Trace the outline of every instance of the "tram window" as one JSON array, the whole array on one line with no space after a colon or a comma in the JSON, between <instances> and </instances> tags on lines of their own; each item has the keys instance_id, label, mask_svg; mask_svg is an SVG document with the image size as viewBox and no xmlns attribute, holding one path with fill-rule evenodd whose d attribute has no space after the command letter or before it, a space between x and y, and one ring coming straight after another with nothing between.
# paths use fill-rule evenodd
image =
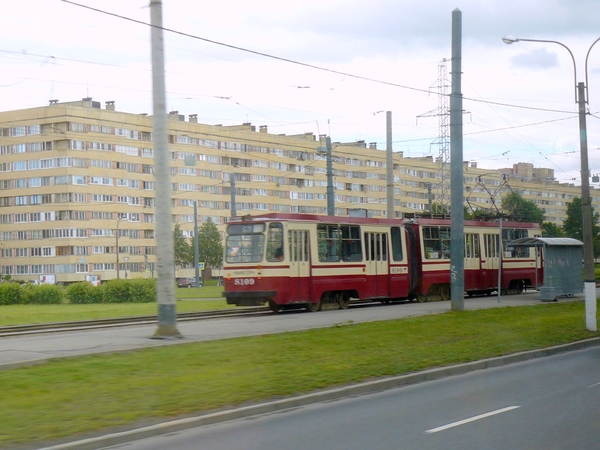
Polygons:
<instances>
[{"instance_id":1,"label":"tram window","mask_svg":"<svg viewBox=\"0 0 600 450\"><path fill-rule=\"evenodd\" d=\"M226 242L226 260L228 263L247 262L258 262L262 261L265 237L264 234L253 234L251 235L246 235L228 236Z\"/></svg>"},{"instance_id":2,"label":"tram window","mask_svg":"<svg viewBox=\"0 0 600 450\"><path fill-rule=\"evenodd\" d=\"M279 261L283 260L284 256L283 233L283 225L280 223L270 223L269 225L267 237L267 250L266 257L267 261Z\"/></svg>"},{"instance_id":3,"label":"tram window","mask_svg":"<svg viewBox=\"0 0 600 450\"><path fill-rule=\"evenodd\" d=\"M423 227L422 231L423 237L423 242L426 259L440 259L444 258L446 259L450 258L450 227Z\"/></svg>"},{"instance_id":4,"label":"tram window","mask_svg":"<svg viewBox=\"0 0 600 450\"><path fill-rule=\"evenodd\" d=\"M333 225L319 224L317 227L317 240L319 261L324 262L336 262L340 260L340 231L338 225Z\"/></svg>"},{"instance_id":5,"label":"tram window","mask_svg":"<svg viewBox=\"0 0 600 450\"><path fill-rule=\"evenodd\" d=\"M379 260L383 261L387 261L388 259L387 244L387 234L380 234L380 245L381 243L380 250L380 258Z\"/></svg>"},{"instance_id":6,"label":"tram window","mask_svg":"<svg viewBox=\"0 0 600 450\"><path fill-rule=\"evenodd\" d=\"M290 258L292 262L304 262L308 261L308 231L302 230L294 230L288 232L289 248L289 252Z\"/></svg>"},{"instance_id":7,"label":"tram window","mask_svg":"<svg viewBox=\"0 0 600 450\"><path fill-rule=\"evenodd\" d=\"M513 257L524 258L530 256L530 251L529 247L509 247L507 244L517 239L528 237L528 231L524 229L503 229L502 232L502 237L504 253L504 257Z\"/></svg>"},{"instance_id":8,"label":"tram window","mask_svg":"<svg viewBox=\"0 0 600 450\"><path fill-rule=\"evenodd\" d=\"M471 233L467 233L469 234L465 234L465 258L479 258L479 235Z\"/></svg>"},{"instance_id":9,"label":"tram window","mask_svg":"<svg viewBox=\"0 0 600 450\"><path fill-rule=\"evenodd\" d=\"M498 258L498 235L490 234L484 234L484 242L485 258Z\"/></svg>"},{"instance_id":10,"label":"tram window","mask_svg":"<svg viewBox=\"0 0 600 450\"><path fill-rule=\"evenodd\" d=\"M376 252L375 247L376 247L375 238L375 233L365 233L365 248L367 252L366 259L368 261L375 261L375 256Z\"/></svg>"},{"instance_id":11,"label":"tram window","mask_svg":"<svg viewBox=\"0 0 600 450\"><path fill-rule=\"evenodd\" d=\"M391 230L392 255L394 261L403 261L402 242L402 236L400 227L392 227Z\"/></svg>"},{"instance_id":12,"label":"tram window","mask_svg":"<svg viewBox=\"0 0 600 450\"><path fill-rule=\"evenodd\" d=\"M360 234L360 226L355 226L343 225L340 227L341 233L341 257L342 261L362 261L362 248Z\"/></svg>"},{"instance_id":13,"label":"tram window","mask_svg":"<svg viewBox=\"0 0 600 450\"><path fill-rule=\"evenodd\" d=\"M365 233L365 238L366 260L369 261L387 261L387 234L379 233Z\"/></svg>"}]
</instances>

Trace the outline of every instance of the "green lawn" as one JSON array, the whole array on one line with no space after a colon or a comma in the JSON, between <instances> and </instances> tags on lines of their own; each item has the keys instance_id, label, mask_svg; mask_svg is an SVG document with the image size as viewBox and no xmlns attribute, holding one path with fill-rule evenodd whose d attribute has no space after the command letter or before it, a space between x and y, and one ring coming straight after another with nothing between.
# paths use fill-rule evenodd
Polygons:
<instances>
[{"instance_id":1,"label":"green lawn","mask_svg":"<svg viewBox=\"0 0 600 450\"><path fill-rule=\"evenodd\" d=\"M157 314L157 303L108 303L106 304L72 304L50 305L0 305L0 326L74 321ZM197 289L193 288L180 288L176 290L177 303L176 308L177 312L189 312L232 308L236 306L228 305L221 296L223 288L215 286L208 286Z\"/></svg>"},{"instance_id":2,"label":"green lawn","mask_svg":"<svg viewBox=\"0 0 600 450\"><path fill-rule=\"evenodd\" d=\"M112 355L100 355L53 361L39 366L0 371L0 446L28 442L36 442L161 419L169 419L258 400L304 393L323 388L497 356L600 336L585 330L585 303L578 301L530 306L446 313L382 322L342 325L310 331L177 345Z\"/></svg>"}]
</instances>

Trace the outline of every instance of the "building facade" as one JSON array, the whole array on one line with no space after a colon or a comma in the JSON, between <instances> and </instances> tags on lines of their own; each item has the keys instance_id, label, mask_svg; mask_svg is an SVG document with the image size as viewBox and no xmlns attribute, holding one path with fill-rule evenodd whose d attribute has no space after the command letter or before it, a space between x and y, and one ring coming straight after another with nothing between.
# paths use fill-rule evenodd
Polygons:
<instances>
[{"instance_id":1,"label":"building facade","mask_svg":"<svg viewBox=\"0 0 600 450\"><path fill-rule=\"evenodd\" d=\"M156 258L152 123L150 115L117 112L114 102L99 103L86 98L80 101L61 103L52 100L48 106L0 113L0 274L20 280L43 280L62 283L132 277L153 277ZM199 124L196 115L184 116L173 110L169 115L169 147L171 166L171 201L173 222L179 224L185 235L192 238L194 226L194 202L198 203L198 222L212 220L222 231L232 212L232 198L237 216L270 212L327 214L327 180L326 159L319 150L324 138L308 133L294 136L269 134L266 126L241 125L227 126ZM561 224L566 217L567 204L580 195L580 186L554 182L551 169L538 169L520 164L512 169L490 170L464 163L464 195L469 208L494 210L506 192L517 191L545 211L545 220ZM386 152L361 142L332 144L336 216L363 211L374 217L386 216ZM439 182L439 163L432 157L406 158L398 151L393 157L395 215L427 212ZM194 268L176 268L176 276L193 276ZM600 193L592 189L592 205L600 211Z\"/></svg>"}]
</instances>

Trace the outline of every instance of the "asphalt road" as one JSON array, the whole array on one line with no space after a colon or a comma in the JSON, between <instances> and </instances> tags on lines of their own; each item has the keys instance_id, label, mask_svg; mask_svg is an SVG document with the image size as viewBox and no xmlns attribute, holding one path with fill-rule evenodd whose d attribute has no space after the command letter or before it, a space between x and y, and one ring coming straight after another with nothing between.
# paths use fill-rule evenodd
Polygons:
<instances>
[{"instance_id":1,"label":"asphalt road","mask_svg":"<svg viewBox=\"0 0 600 450\"><path fill-rule=\"evenodd\" d=\"M263 415L195 428L112 447L129 450L198 450L226 450L236 448L247 450L299 450L323 448L330 450L387 450L391 449L446 450L567 449L571 450L600 448L600 347L588 349L447 378L372 394L313 404Z\"/></svg>"}]
</instances>

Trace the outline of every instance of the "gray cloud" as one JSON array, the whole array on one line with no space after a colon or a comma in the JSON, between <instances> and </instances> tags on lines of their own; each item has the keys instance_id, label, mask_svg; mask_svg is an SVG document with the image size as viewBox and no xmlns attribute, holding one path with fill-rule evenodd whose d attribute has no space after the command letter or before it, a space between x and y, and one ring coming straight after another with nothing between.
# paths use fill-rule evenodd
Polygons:
<instances>
[{"instance_id":1,"label":"gray cloud","mask_svg":"<svg viewBox=\"0 0 600 450\"><path fill-rule=\"evenodd\" d=\"M558 58L556 53L550 52L544 48L540 48L516 55L511 58L511 64L516 67L521 67L539 69L546 69L552 67L559 67Z\"/></svg>"}]
</instances>

